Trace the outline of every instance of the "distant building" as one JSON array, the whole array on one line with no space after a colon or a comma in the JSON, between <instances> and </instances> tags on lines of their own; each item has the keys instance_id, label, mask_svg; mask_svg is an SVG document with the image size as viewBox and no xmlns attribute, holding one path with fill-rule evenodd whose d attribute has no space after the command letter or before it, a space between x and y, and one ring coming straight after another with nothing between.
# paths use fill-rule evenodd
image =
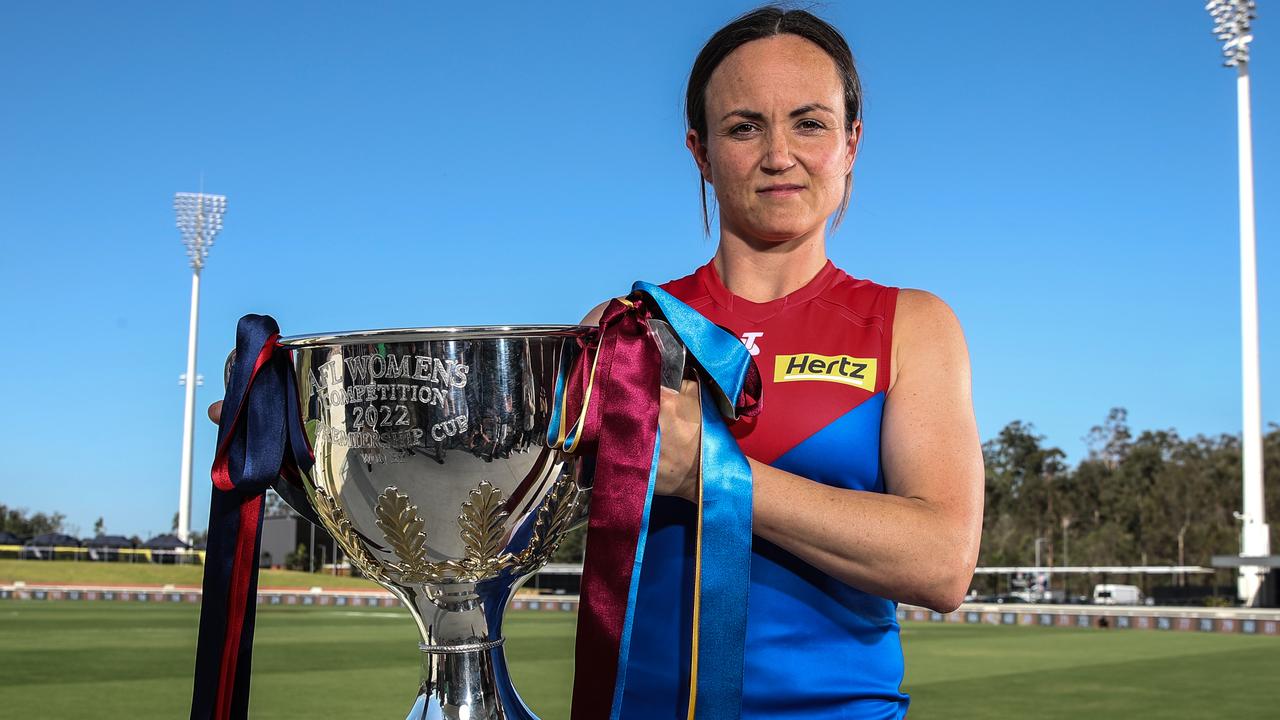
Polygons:
<instances>
[{"instance_id":1,"label":"distant building","mask_svg":"<svg viewBox=\"0 0 1280 720\"><path fill-rule=\"evenodd\" d=\"M335 544L328 533L322 528L316 526L294 513L290 512L271 515L264 517L259 562L259 567L284 568L287 557L297 549L299 545L311 549L311 567L318 571L325 565L337 561ZM313 538L314 528L314 547L312 546Z\"/></svg>"},{"instance_id":2,"label":"distant building","mask_svg":"<svg viewBox=\"0 0 1280 720\"><path fill-rule=\"evenodd\" d=\"M167 533L155 536L143 543L140 547L152 551L151 561L155 563L170 564L182 561L186 557L181 555L180 551L191 549L189 545L181 540L174 534Z\"/></svg>"},{"instance_id":3,"label":"distant building","mask_svg":"<svg viewBox=\"0 0 1280 720\"><path fill-rule=\"evenodd\" d=\"M117 535L104 535L100 534L84 544L89 550L89 559L103 561L115 561L120 559L119 549L131 549L133 545L129 538Z\"/></svg>"},{"instance_id":4,"label":"distant building","mask_svg":"<svg viewBox=\"0 0 1280 720\"><path fill-rule=\"evenodd\" d=\"M57 558L57 552L55 548L79 548L81 544L80 540L72 536L62 533L45 533L32 538L24 544L22 556L24 559L52 560Z\"/></svg>"}]
</instances>

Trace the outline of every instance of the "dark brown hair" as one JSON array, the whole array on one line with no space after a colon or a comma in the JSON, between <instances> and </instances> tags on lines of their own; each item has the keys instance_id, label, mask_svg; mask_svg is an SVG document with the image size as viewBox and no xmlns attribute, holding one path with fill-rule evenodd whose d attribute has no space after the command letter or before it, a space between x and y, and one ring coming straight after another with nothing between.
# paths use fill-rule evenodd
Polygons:
<instances>
[{"instance_id":1,"label":"dark brown hair","mask_svg":"<svg viewBox=\"0 0 1280 720\"><path fill-rule=\"evenodd\" d=\"M793 34L813 42L831 57L843 82L845 106L845 129L851 133L855 122L861 119L862 99L861 84L849 46L839 31L823 20L804 10L783 8L777 5L766 5L744 14L720 29L709 39L696 58L689 76L685 106L688 128L696 131L700 142L706 144L707 124L705 102L706 89L713 72L730 53L747 42L783 34ZM844 197L836 213L832 228L838 226L847 208L852 187L851 174L846 177ZM699 173L704 229L709 236L710 230L706 194L706 181Z\"/></svg>"}]
</instances>

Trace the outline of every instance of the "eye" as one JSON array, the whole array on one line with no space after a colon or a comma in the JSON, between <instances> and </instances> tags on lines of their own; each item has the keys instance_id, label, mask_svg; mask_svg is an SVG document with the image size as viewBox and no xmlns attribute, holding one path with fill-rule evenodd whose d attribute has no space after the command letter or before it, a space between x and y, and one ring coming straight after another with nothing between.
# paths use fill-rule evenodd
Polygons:
<instances>
[{"instance_id":1,"label":"eye","mask_svg":"<svg viewBox=\"0 0 1280 720\"><path fill-rule=\"evenodd\" d=\"M812 119L804 119L798 124L801 129L806 130L820 130L825 129L825 126L819 121Z\"/></svg>"},{"instance_id":2,"label":"eye","mask_svg":"<svg viewBox=\"0 0 1280 720\"><path fill-rule=\"evenodd\" d=\"M738 136L743 136L748 134L753 130L759 129L754 124L745 122L744 123L740 123L732 127L729 131L731 135Z\"/></svg>"}]
</instances>

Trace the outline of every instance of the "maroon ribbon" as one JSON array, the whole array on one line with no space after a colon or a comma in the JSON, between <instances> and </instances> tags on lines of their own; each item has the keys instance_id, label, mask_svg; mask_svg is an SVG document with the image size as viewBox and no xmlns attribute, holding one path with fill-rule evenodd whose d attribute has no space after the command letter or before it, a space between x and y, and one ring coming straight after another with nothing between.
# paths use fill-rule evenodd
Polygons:
<instances>
[{"instance_id":1,"label":"maroon ribbon","mask_svg":"<svg viewBox=\"0 0 1280 720\"><path fill-rule=\"evenodd\" d=\"M577 628L572 720L599 720L609 717L613 700L633 568L640 535L657 432L661 357L657 344L650 338L644 300L613 301L604 310L598 332L588 338L567 383L567 421L577 416L587 392L592 393L578 443L589 453L594 448L596 481L593 485Z\"/></svg>"}]
</instances>

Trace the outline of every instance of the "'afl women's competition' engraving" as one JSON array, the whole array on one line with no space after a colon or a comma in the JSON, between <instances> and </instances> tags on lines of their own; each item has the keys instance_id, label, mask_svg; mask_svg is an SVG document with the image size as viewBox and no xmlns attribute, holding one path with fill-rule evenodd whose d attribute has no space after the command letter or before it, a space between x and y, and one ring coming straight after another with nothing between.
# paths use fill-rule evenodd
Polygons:
<instances>
[{"instance_id":1,"label":"'afl women's competition' engraving","mask_svg":"<svg viewBox=\"0 0 1280 720\"><path fill-rule=\"evenodd\" d=\"M463 389L467 385L470 367L453 359L441 359L422 355L365 354L330 360L314 368L314 385L330 405L337 405L376 401L402 401L438 404L444 400L444 393L437 388ZM435 388L403 383L386 383L385 380L417 380Z\"/></svg>"},{"instance_id":2,"label":"'afl women's competition' engraving","mask_svg":"<svg viewBox=\"0 0 1280 720\"><path fill-rule=\"evenodd\" d=\"M367 352L346 357L332 358L311 369L312 393L329 411L329 422L320 426L316 432L333 444L358 450L365 463L404 462L407 454L432 442L441 443L468 430L467 416L458 412L462 399L453 394L467 388L472 366L457 359L417 354ZM422 420L434 415L439 418L424 428Z\"/></svg>"}]
</instances>

